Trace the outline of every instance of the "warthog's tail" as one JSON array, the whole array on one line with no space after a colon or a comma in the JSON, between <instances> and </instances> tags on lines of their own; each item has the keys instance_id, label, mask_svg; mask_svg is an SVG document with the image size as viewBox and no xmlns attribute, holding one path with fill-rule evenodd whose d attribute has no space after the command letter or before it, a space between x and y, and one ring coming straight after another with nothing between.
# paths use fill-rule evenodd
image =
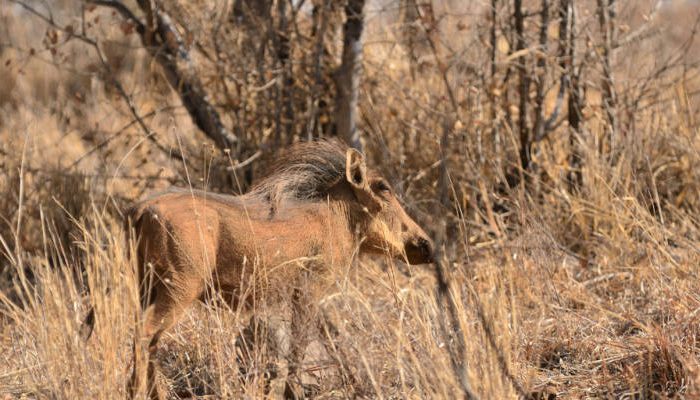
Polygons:
<instances>
[{"instance_id":1,"label":"warthog's tail","mask_svg":"<svg viewBox=\"0 0 700 400\"><path fill-rule=\"evenodd\" d=\"M131 231L133 224L137 224L140 219L142 212L139 207L132 207L127 209L125 213L126 217L124 221L125 242L127 246L130 246L131 235ZM89 340L94 330L95 324L95 309L94 305L91 305L87 314L80 327L79 334L83 341ZM131 252L127 247L127 256L130 256ZM110 293L110 288L107 288L106 294Z\"/></svg>"}]
</instances>

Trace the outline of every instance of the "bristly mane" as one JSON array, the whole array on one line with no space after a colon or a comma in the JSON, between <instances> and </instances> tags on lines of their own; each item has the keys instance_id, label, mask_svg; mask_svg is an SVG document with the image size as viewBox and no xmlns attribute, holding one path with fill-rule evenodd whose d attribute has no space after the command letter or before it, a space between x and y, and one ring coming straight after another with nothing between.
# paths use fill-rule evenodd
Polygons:
<instances>
[{"instance_id":1,"label":"bristly mane","mask_svg":"<svg viewBox=\"0 0 700 400\"><path fill-rule=\"evenodd\" d=\"M279 205L287 201L306 202L313 202L322 200L327 194L329 189L345 177L346 152L349 147L338 140L319 140L310 142L302 142L295 144L280 154L268 170L265 177L253 187L247 196L255 196L269 203L272 210L277 209Z\"/></svg>"}]
</instances>

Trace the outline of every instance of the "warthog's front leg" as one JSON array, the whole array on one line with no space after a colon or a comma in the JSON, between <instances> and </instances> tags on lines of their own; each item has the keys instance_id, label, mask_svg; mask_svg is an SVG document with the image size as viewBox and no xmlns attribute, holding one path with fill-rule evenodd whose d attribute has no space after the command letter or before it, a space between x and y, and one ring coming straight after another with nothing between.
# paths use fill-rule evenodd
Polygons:
<instances>
[{"instance_id":1,"label":"warthog's front leg","mask_svg":"<svg viewBox=\"0 0 700 400\"><path fill-rule=\"evenodd\" d=\"M255 369L255 361L265 363L265 358L260 358L259 355L266 355L269 362L265 367L265 373L262 377L266 395L272 399L279 399L284 398L286 381L289 374L289 361L291 345L291 328L290 313L288 307L280 307L274 309L271 315L262 315L255 313L251 316L247 325L236 340L242 358L238 361L246 366L240 372L256 380ZM254 375L247 375L252 371Z\"/></svg>"},{"instance_id":2,"label":"warthog's front leg","mask_svg":"<svg viewBox=\"0 0 700 400\"><path fill-rule=\"evenodd\" d=\"M265 316L253 315L239 340L248 350L242 352L253 357L249 352L263 343L256 342L256 338L262 338L269 355L272 359L266 380L266 395L273 399L289 399L304 398L304 393L301 384L301 364L309 341L308 336L309 307L306 302L300 303L301 296L295 293L294 300L274 308L272 314Z\"/></svg>"},{"instance_id":3,"label":"warthog's front leg","mask_svg":"<svg viewBox=\"0 0 700 400\"><path fill-rule=\"evenodd\" d=\"M142 333L138 328L134 338L133 371L128 390L132 399L144 388L140 372L144 362L147 362L147 372L146 389L148 397L154 400L163 398L158 389L156 379L157 367L155 357L159 340L164 332L175 324L189 305L200 296L204 286L201 281L192 280L177 286L168 286L158 283L147 296L142 292L143 299L153 298L152 304L146 306L144 312L144 320ZM147 351L143 353L143 346L148 343Z\"/></svg>"},{"instance_id":4,"label":"warthog's front leg","mask_svg":"<svg viewBox=\"0 0 700 400\"><path fill-rule=\"evenodd\" d=\"M315 309L312 297L309 293L309 286L304 287L293 288L291 318L291 336L289 358L289 371L286 388L285 397L295 399L304 397L304 389L302 385L303 363L307 348L310 342L310 331L311 321L315 316Z\"/></svg>"},{"instance_id":5,"label":"warthog's front leg","mask_svg":"<svg viewBox=\"0 0 700 400\"><path fill-rule=\"evenodd\" d=\"M273 398L284 398L288 379L290 376L290 360L292 344L291 321L290 322L291 312L286 312L282 315L275 315L269 318L267 322L268 330L268 345L275 359L273 376L270 382L269 395Z\"/></svg>"}]
</instances>

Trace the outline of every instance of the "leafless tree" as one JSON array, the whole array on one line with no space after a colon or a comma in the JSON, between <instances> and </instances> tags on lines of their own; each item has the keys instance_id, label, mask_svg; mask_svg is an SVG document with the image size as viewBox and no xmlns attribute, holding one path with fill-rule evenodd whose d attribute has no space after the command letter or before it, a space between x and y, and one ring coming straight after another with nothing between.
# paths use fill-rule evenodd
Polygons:
<instances>
[{"instance_id":1,"label":"leafless tree","mask_svg":"<svg viewBox=\"0 0 700 400\"><path fill-rule=\"evenodd\" d=\"M534 134L535 138L541 138L544 136L545 126L544 103L545 95L545 88L548 66L547 58L548 40L547 36L549 27L549 0L541 0L540 21L539 46L537 56L537 63L535 109L535 113Z\"/></svg>"},{"instance_id":2,"label":"leafless tree","mask_svg":"<svg viewBox=\"0 0 700 400\"><path fill-rule=\"evenodd\" d=\"M209 101L208 96L200 80L198 72L178 31L174 26L170 17L155 1L145 0L138 0L138 4L146 17L143 23L132 10L119 1L107 0L90 0L92 4L109 7L120 13L126 19L134 24L143 44L162 68L172 88L177 91L183 104L197 126L222 149L232 149L237 139L223 124L219 113Z\"/></svg>"},{"instance_id":3,"label":"leafless tree","mask_svg":"<svg viewBox=\"0 0 700 400\"><path fill-rule=\"evenodd\" d=\"M291 43L289 37L290 34L288 25L287 6L288 0L277 0L277 15L278 21L276 31L272 36L274 42L276 53L277 67L281 70L279 80L276 86L275 101L276 106L275 119L275 141L276 147L284 143L289 143L294 135L293 129L294 109L292 96L294 80L291 59L290 61ZM284 135L286 139L281 138Z\"/></svg>"},{"instance_id":4,"label":"leafless tree","mask_svg":"<svg viewBox=\"0 0 700 400\"><path fill-rule=\"evenodd\" d=\"M598 17L602 39L601 48L602 78L602 101L606 116L607 122L607 137L600 141L602 147L607 143L610 151L614 145L615 135L617 131L616 102L616 97L612 72L611 62L613 46L615 26L615 0L597 0L597 9ZM604 153L604 147L599 150Z\"/></svg>"},{"instance_id":5,"label":"leafless tree","mask_svg":"<svg viewBox=\"0 0 700 400\"><path fill-rule=\"evenodd\" d=\"M336 131L337 135L345 140L348 144L357 149L361 149L360 135L357 129L357 107L361 70L361 64L362 48L361 39L363 28L363 16L364 0L348 0L345 8L346 20L343 27L343 43L342 62L335 74L335 79L337 91L337 98L335 115Z\"/></svg>"},{"instance_id":6,"label":"leafless tree","mask_svg":"<svg viewBox=\"0 0 700 400\"><path fill-rule=\"evenodd\" d=\"M583 183L581 167L582 160L580 147L582 111L582 97L580 81L580 69L576 69L576 20L575 7L572 0L561 0L559 9L560 21L559 43L560 49L560 63L565 78L561 81L568 86L568 112L567 117L569 128L569 142L570 146L569 163L570 169L568 179L570 191L578 191Z\"/></svg>"},{"instance_id":7,"label":"leafless tree","mask_svg":"<svg viewBox=\"0 0 700 400\"><path fill-rule=\"evenodd\" d=\"M501 136L499 128L500 123L499 119L498 110L499 96L497 72L498 72L497 55L498 42L497 41L498 19L498 14L499 0L491 0L490 7L489 48L490 71L488 84L489 90L488 90L490 101L490 118L492 122L491 135L493 143L494 152L500 155L501 140ZM500 166L500 159L496 164Z\"/></svg>"},{"instance_id":8,"label":"leafless tree","mask_svg":"<svg viewBox=\"0 0 700 400\"><path fill-rule=\"evenodd\" d=\"M415 72L418 62L418 56L419 52L418 47L420 33L418 4L416 0L402 0L400 1L402 25L402 37L404 46L408 54L410 66L410 70L412 79L415 79L416 71Z\"/></svg>"},{"instance_id":9,"label":"leafless tree","mask_svg":"<svg viewBox=\"0 0 700 400\"><path fill-rule=\"evenodd\" d=\"M528 111L530 84L531 80L527 66L527 58L525 52L527 45L524 26L525 18L523 11L522 0L514 0L513 5L513 11L514 29L516 37L516 50L519 54L517 61L517 67L519 79L519 86L518 91L519 95L518 112L518 128L520 143L520 151L519 151L521 167L524 172L529 171L531 162L531 143L530 130L528 124Z\"/></svg>"},{"instance_id":10,"label":"leafless tree","mask_svg":"<svg viewBox=\"0 0 700 400\"><path fill-rule=\"evenodd\" d=\"M332 0L319 0L314 3L312 10L312 25L311 38L313 41L313 49L311 52L312 78L313 86L308 100L310 111L308 121L306 125L306 140L311 140L315 137L321 136L328 131L329 122L323 122L328 119L329 111L329 105L327 99L330 91L328 86L328 78L325 73L329 68L326 61L329 57L329 52L324 43L327 33L332 27L330 21L334 3Z\"/></svg>"}]
</instances>

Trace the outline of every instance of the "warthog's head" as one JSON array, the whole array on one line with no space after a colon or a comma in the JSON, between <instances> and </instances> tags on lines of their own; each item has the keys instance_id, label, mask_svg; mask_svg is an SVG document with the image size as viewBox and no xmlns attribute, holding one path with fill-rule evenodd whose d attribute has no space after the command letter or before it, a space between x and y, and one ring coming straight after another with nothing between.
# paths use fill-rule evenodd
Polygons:
<instances>
[{"instance_id":1,"label":"warthog's head","mask_svg":"<svg viewBox=\"0 0 700 400\"><path fill-rule=\"evenodd\" d=\"M366 230L363 234L365 238L361 245L362 250L369 253L381 253L412 264L421 264L433 262L434 250L433 243L426 233L404 210L391 187L385 179L372 171L368 172L363 155L354 149L348 149L346 153L346 179L361 206L363 225Z\"/></svg>"}]
</instances>

